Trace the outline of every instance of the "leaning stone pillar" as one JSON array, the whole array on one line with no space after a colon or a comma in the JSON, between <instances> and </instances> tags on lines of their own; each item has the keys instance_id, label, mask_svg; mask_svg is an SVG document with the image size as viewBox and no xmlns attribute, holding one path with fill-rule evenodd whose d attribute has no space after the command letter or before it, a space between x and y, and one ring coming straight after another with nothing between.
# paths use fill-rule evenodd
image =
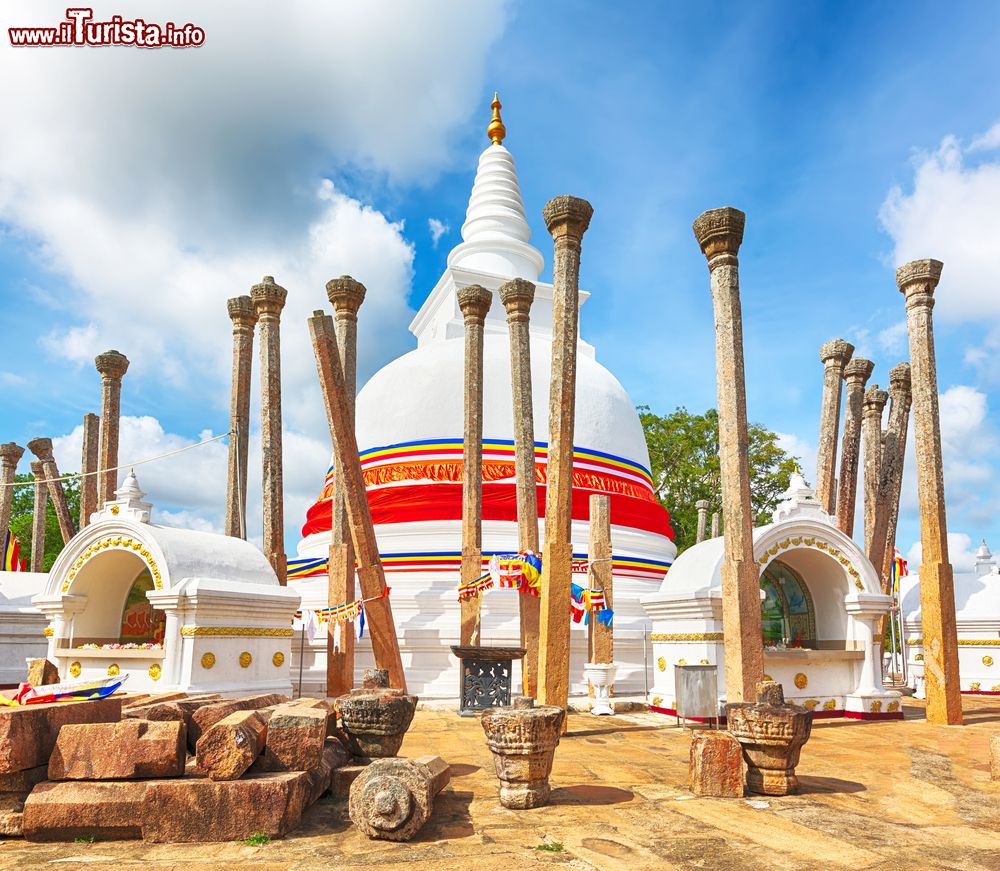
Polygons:
<instances>
[{"instance_id":1,"label":"leaning stone pillar","mask_svg":"<svg viewBox=\"0 0 1000 871\"><path fill-rule=\"evenodd\" d=\"M590 511L590 534L588 558L589 566L588 576L590 588L604 591L605 608L613 609L613 571L610 508L610 497L605 494L592 494L589 501ZM588 631L589 652L588 663L613 663L613 627L597 621L597 615L593 613L589 615Z\"/></svg>"},{"instance_id":2,"label":"leaning stone pillar","mask_svg":"<svg viewBox=\"0 0 1000 871\"><path fill-rule=\"evenodd\" d=\"M714 538L718 537L720 532L720 519L719 512L713 512L711 516L711 537Z\"/></svg>"},{"instance_id":3,"label":"leaning stone pillar","mask_svg":"<svg viewBox=\"0 0 1000 871\"><path fill-rule=\"evenodd\" d=\"M261 282L251 288L251 296L260 326L261 444L263 467L263 550L274 570L281 585L287 585L287 560L284 548L283 509L283 474L280 352L280 314L287 298L287 291L275 283L273 277L265 276Z\"/></svg>"},{"instance_id":4,"label":"leaning stone pillar","mask_svg":"<svg viewBox=\"0 0 1000 871\"><path fill-rule=\"evenodd\" d=\"M230 427L225 525L225 535L246 539L245 519L246 515L251 382L254 334L258 316L252 299L248 296L239 296L227 300L227 309L233 324L233 352L231 382Z\"/></svg>"},{"instance_id":5,"label":"leaning stone pillar","mask_svg":"<svg viewBox=\"0 0 1000 871\"><path fill-rule=\"evenodd\" d=\"M464 367L463 492L461 582L465 584L473 583L482 575L482 466L484 321L492 303L492 293L479 285L472 285L457 290L458 303L464 318ZM461 645L479 644L481 595L461 601Z\"/></svg>"},{"instance_id":6,"label":"leaning stone pillar","mask_svg":"<svg viewBox=\"0 0 1000 871\"><path fill-rule=\"evenodd\" d=\"M866 555L871 552L877 508L882 448L882 429L881 425L884 408L888 398L888 393L880 389L877 384L872 384L866 391L863 404L862 430L864 450L864 472L863 476L864 494L864 541Z\"/></svg>"},{"instance_id":7,"label":"leaning stone pillar","mask_svg":"<svg viewBox=\"0 0 1000 871\"><path fill-rule=\"evenodd\" d=\"M37 457L43 468L44 476L49 482L47 486L49 496L54 506L61 535L64 544L68 542L76 532L74 523L60 478L60 473L53 454L53 446L51 438L36 438L28 443L28 449Z\"/></svg>"},{"instance_id":8,"label":"leaning stone pillar","mask_svg":"<svg viewBox=\"0 0 1000 871\"><path fill-rule=\"evenodd\" d=\"M944 264L934 259L913 261L899 268L896 275L897 284L905 299L909 339L918 491L921 522L922 563L920 567L920 595L928 722L960 725L963 720L960 690L953 574L949 559L941 445L939 405L932 319L933 296Z\"/></svg>"},{"instance_id":9,"label":"leaning stone pillar","mask_svg":"<svg viewBox=\"0 0 1000 871\"><path fill-rule=\"evenodd\" d=\"M836 511L836 491L835 487L837 444L841 404L842 382L845 368L854 350L854 346L841 339L835 339L821 346L820 359L824 366L824 382L820 424L817 469L816 499L832 517Z\"/></svg>"},{"instance_id":10,"label":"leaning stone pillar","mask_svg":"<svg viewBox=\"0 0 1000 871\"><path fill-rule=\"evenodd\" d=\"M88 412L83 418L79 526L81 530L91 522L91 515L98 510L98 495L100 452L100 416Z\"/></svg>"},{"instance_id":11,"label":"leaning stone pillar","mask_svg":"<svg viewBox=\"0 0 1000 871\"><path fill-rule=\"evenodd\" d=\"M553 283L553 316L549 416L549 448L548 452L544 550L541 589L539 641L538 698L543 704L567 709L569 685L570 622L567 618L570 609L572 565L572 485L579 304L579 273L582 238L593 214L593 207L585 200L569 196L560 196L549 201L543 209L543 216L554 241Z\"/></svg>"},{"instance_id":12,"label":"leaning stone pillar","mask_svg":"<svg viewBox=\"0 0 1000 871\"><path fill-rule=\"evenodd\" d=\"M704 541L706 537L707 519L707 514L710 503L706 500L698 500L695 504L697 512L697 520L696 543Z\"/></svg>"},{"instance_id":13,"label":"leaning stone pillar","mask_svg":"<svg viewBox=\"0 0 1000 871\"><path fill-rule=\"evenodd\" d=\"M14 489L13 484L18 463L25 450L14 442L0 444L0 541L5 537L10 525Z\"/></svg>"},{"instance_id":14,"label":"leaning stone pillar","mask_svg":"<svg viewBox=\"0 0 1000 871\"><path fill-rule=\"evenodd\" d=\"M753 527L749 472L745 451L748 435L743 354L742 323L738 269L738 252L743 238L745 214L736 209L729 207L705 212L694 221L693 230L710 268L715 325L721 482L724 530L724 556L721 570L722 580L726 693L730 703L755 699L756 687L763 674L759 571L754 557L752 533Z\"/></svg>"},{"instance_id":15,"label":"leaning stone pillar","mask_svg":"<svg viewBox=\"0 0 1000 871\"><path fill-rule=\"evenodd\" d=\"M43 482L45 478L44 466L41 461L33 460L30 464L31 472L34 478L34 501L31 548L30 571L35 572L42 572L44 563L47 519L47 502L48 492L47 487Z\"/></svg>"},{"instance_id":16,"label":"leaning stone pillar","mask_svg":"<svg viewBox=\"0 0 1000 871\"><path fill-rule=\"evenodd\" d=\"M117 470L120 427L120 410L121 382L129 366L128 358L116 350L109 350L95 358L95 365L102 378L102 402L99 470L98 508L114 498L118 482Z\"/></svg>"},{"instance_id":17,"label":"leaning stone pillar","mask_svg":"<svg viewBox=\"0 0 1000 871\"><path fill-rule=\"evenodd\" d=\"M890 369L890 385L889 394L891 401L887 439L887 445L890 438L895 447L895 456L891 459L886 456L882 462L891 470L886 481L887 525L886 540L881 573L883 592L890 593L891 579L891 567L897 529L901 488L910 411L912 398L910 365L904 362Z\"/></svg>"},{"instance_id":18,"label":"leaning stone pillar","mask_svg":"<svg viewBox=\"0 0 1000 871\"><path fill-rule=\"evenodd\" d=\"M846 386L846 408L844 418L844 430L841 451L841 462L838 483L836 514L838 527L849 537L853 537L856 505L859 454L861 442L863 409L865 386L875 366L872 361L855 357L845 366L844 375Z\"/></svg>"},{"instance_id":19,"label":"leaning stone pillar","mask_svg":"<svg viewBox=\"0 0 1000 871\"><path fill-rule=\"evenodd\" d=\"M512 384L517 510L520 550L539 552L538 518L529 325L530 311L536 286L527 280L515 278L499 287L499 296L506 310L510 343ZM522 663L522 695L534 697L537 690L537 671L540 598L528 593L519 595L521 645L526 651Z\"/></svg>"},{"instance_id":20,"label":"leaning stone pillar","mask_svg":"<svg viewBox=\"0 0 1000 871\"><path fill-rule=\"evenodd\" d=\"M334 308L337 343L346 386L348 404L352 425L354 421L357 380L357 314L366 294L365 286L349 276L341 276L326 283L327 295ZM328 603L331 607L355 600L355 558L345 500L343 475L335 470L334 485L332 497L332 524L328 571ZM339 645L335 646L335 624L331 620L327 625L327 696L334 697L348 693L354 686L355 637L353 631L340 631Z\"/></svg>"}]
</instances>

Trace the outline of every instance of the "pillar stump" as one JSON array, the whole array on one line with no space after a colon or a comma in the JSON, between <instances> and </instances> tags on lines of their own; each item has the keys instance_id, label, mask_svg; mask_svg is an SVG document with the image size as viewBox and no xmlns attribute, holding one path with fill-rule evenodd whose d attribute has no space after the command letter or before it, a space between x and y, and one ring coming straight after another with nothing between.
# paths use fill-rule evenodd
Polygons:
<instances>
[{"instance_id":1,"label":"pillar stump","mask_svg":"<svg viewBox=\"0 0 1000 871\"><path fill-rule=\"evenodd\" d=\"M872 384L866 391L863 404L862 431L864 450L863 484L864 488L864 541L866 554L870 554L872 545L877 511L882 448L882 419L885 405L889 395L876 384Z\"/></svg>"},{"instance_id":2,"label":"pillar stump","mask_svg":"<svg viewBox=\"0 0 1000 871\"><path fill-rule=\"evenodd\" d=\"M836 515L838 527L849 537L853 537L855 519L859 458L862 434L862 426L865 386L874 368L874 362L861 358L854 358L845 366L846 397L840 471L838 478Z\"/></svg>"},{"instance_id":3,"label":"pillar stump","mask_svg":"<svg viewBox=\"0 0 1000 871\"><path fill-rule=\"evenodd\" d=\"M99 462L98 508L102 508L105 502L114 499L118 481L117 475L120 423L121 382L129 366L128 357L113 349L95 357L95 365L102 378L102 403Z\"/></svg>"},{"instance_id":4,"label":"pillar stump","mask_svg":"<svg viewBox=\"0 0 1000 871\"><path fill-rule=\"evenodd\" d=\"M246 516L250 402L254 333L258 314L250 296L239 296L227 300L227 309L233 325L232 341L233 345L231 383L230 426L225 524L225 535L246 539L245 520Z\"/></svg>"},{"instance_id":5,"label":"pillar stump","mask_svg":"<svg viewBox=\"0 0 1000 871\"><path fill-rule=\"evenodd\" d=\"M98 497L100 453L100 416L88 412L83 419L79 526L81 530L91 522L91 517L98 509Z\"/></svg>"},{"instance_id":6,"label":"pillar stump","mask_svg":"<svg viewBox=\"0 0 1000 871\"><path fill-rule=\"evenodd\" d=\"M697 520L696 543L699 543L705 540L706 536L708 510L711 504L706 500L698 500L695 504L697 512Z\"/></svg>"},{"instance_id":7,"label":"pillar stump","mask_svg":"<svg viewBox=\"0 0 1000 871\"><path fill-rule=\"evenodd\" d=\"M48 494L53 504L56 514L61 536L64 544L68 542L75 534L75 526L60 478L60 473L53 454L53 446L51 438L37 438L27 443L28 448L38 459L42 466L47 483Z\"/></svg>"},{"instance_id":8,"label":"pillar stump","mask_svg":"<svg viewBox=\"0 0 1000 871\"><path fill-rule=\"evenodd\" d=\"M9 530L12 510L13 489L17 466L25 449L13 442L0 444L0 537L5 536Z\"/></svg>"},{"instance_id":9,"label":"pillar stump","mask_svg":"<svg viewBox=\"0 0 1000 871\"><path fill-rule=\"evenodd\" d=\"M835 339L821 346L820 357L824 367L824 380L819 435L817 470L816 499L831 517L836 513L836 491L835 487L837 444L841 404L842 382L845 368L853 353L855 347L842 339Z\"/></svg>"}]
</instances>

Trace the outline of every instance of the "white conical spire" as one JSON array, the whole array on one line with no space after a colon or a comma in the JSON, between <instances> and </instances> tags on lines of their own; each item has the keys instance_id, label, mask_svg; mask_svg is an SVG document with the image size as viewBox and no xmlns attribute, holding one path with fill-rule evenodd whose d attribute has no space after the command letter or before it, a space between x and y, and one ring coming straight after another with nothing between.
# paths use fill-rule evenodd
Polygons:
<instances>
[{"instance_id":1,"label":"white conical spire","mask_svg":"<svg viewBox=\"0 0 1000 871\"><path fill-rule=\"evenodd\" d=\"M487 132L493 143L481 154L464 224L461 231L463 242L454 248L448 258L448 266L495 274L507 278L519 277L536 282L545 263L541 253L529 243L531 233L527 221L513 158L501 140L507 134L499 115L500 103L496 95L493 102L493 116Z\"/></svg>"}]
</instances>

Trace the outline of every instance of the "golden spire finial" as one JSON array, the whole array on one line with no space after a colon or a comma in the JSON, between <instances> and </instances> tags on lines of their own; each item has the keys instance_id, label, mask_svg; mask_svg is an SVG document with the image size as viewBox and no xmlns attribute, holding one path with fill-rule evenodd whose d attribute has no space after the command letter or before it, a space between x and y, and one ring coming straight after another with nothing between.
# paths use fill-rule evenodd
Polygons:
<instances>
[{"instance_id":1,"label":"golden spire finial","mask_svg":"<svg viewBox=\"0 0 1000 871\"><path fill-rule=\"evenodd\" d=\"M487 130L488 137L494 144L501 145L506 135L506 129L501 119L500 110L502 106L497 92L495 92L491 107L493 111L491 120Z\"/></svg>"}]
</instances>

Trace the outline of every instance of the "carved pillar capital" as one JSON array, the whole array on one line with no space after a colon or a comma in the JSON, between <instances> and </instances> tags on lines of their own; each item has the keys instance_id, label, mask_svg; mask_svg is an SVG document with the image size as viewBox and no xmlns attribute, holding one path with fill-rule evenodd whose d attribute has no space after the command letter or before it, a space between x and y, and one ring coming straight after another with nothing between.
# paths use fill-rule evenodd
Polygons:
<instances>
[{"instance_id":1,"label":"carved pillar capital","mask_svg":"<svg viewBox=\"0 0 1000 871\"><path fill-rule=\"evenodd\" d=\"M745 223L745 213L732 207L725 207L704 212L693 222L693 230L699 245L708 262L709 269L713 270L717 266L729 263L735 264L743 238Z\"/></svg>"},{"instance_id":2,"label":"carved pillar capital","mask_svg":"<svg viewBox=\"0 0 1000 871\"><path fill-rule=\"evenodd\" d=\"M854 387L863 389L874 369L874 363L867 359L855 357L848 362L844 370L844 379L847 384L848 388Z\"/></svg>"},{"instance_id":3,"label":"carved pillar capital","mask_svg":"<svg viewBox=\"0 0 1000 871\"><path fill-rule=\"evenodd\" d=\"M250 296L255 308L259 320L266 317L277 318L285 304L287 296L286 289L275 283L272 276L264 276L261 283L252 286Z\"/></svg>"},{"instance_id":4,"label":"carved pillar capital","mask_svg":"<svg viewBox=\"0 0 1000 871\"><path fill-rule=\"evenodd\" d=\"M41 461L44 462L53 459L53 444L51 438L43 437L32 439L27 444L28 449Z\"/></svg>"},{"instance_id":5,"label":"carved pillar capital","mask_svg":"<svg viewBox=\"0 0 1000 871\"><path fill-rule=\"evenodd\" d=\"M863 413L866 418L876 418L881 420L884 408L889 396L888 392L879 388L878 384L872 384L866 391L864 400Z\"/></svg>"},{"instance_id":6,"label":"carved pillar capital","mask_svg":"<svg viewBox=\"0 0 1000 871\"><path fill-rule=\"evenodd\" d=\"M589 202L584 199L567 195L563 195L551 199L543 208L543 216L548 230L554 239L565 238L579 243L589 226L593 213L593 208Z\"/></svg>"},{"instance_id":7,"label":"carved pillar capital","mask_svg":"<svg viewBox=\"0 0 1000 871\"><path fill-rule=\"evenodd\" d=\"M129 365L129 361L127 357L116 350L112 349L101 354L95 358L95 366L97 370L101 375L103 380L121 381L128 369Z\"/></svg>"},{"instance_id":8,"label":"carved pillar capital","mask_svg":"<svg viewBox=\"0 0 1000 871\"><path fill-rule=\"evenodd\" d=\"M516 278L501 285L498 291L501 301L505 308L509 322L528 318L534 298L536 286L531 282L521 278Z\"/></svg>"},{"instance_id":9,"label":"carved pillar capital","mask_svg":"<svg viewBox=\"0 0 1000 871\"><path fill-rule=\"evenodd\" d=\"M904 295L906 309L924 307L929 308L933 307L934 301L933 295L942 273L943 262L933 259L924 259L912 261L898 268L896 272L896 280L898 288Z\"/></svg>"},{"instance_id":10,"label":"carved pillar capital","mask_svg":"<svg viewBox=\"0 0 1000 871\"><path fill-rule=\"evenodd\" d=\"M333 307L338 320L356 320L358 312L366 296L366 287L361 283L346 274L327 282L326 287L328 298Z\"/></svg>"},{"instance_id":11,"label":"carved pillar capital","mask_svg":"<svg viewBox=\"0 0 1000 871\"><path fill-rule=\"evenodd\" d=\"M256 325L258 317L255 305L250 296L245 295L227 299L228 313L233 323L234 333L252 332Z\"/></svg>"},{"instance_id":12,"label":"carved pillar capital","mask_svg":"<svg viewBox=\"0 0 1000 871\"><path fill-rule=\"evenodd\" d=\"M909 405L912 396L911 372L909 363L903 362L890 369L890 385L889 392L895 402L896 396L902 401Z\"/></svg>"},{"instance_id":13,"label":"carved pillar capital","mask_svg":"<svg viewBox=\"0 0 1000 871\"><path fill-rule=\"evenodd\" d=\"M845 369L854 351L854 346L850 343L842 339L834 339L821 346L820 353L820 359L825 368L836 368Z\"/></svg>"},{"instance_id":14,"label":"carved pillar capital","mask_svg":"<svg viewBox=\"0 0 1000 871\"><path fill-rule=\"evenodd\" d=\"M16 468L17 464L24 453L25 449L13 442L0 444L0 466L5 467Z\"/></svg>"},{"instance_id":15,"label":"carved pillar capital","mask_svg":"<svg viewBox=\"0 0 1000 871\"><path fill-rule=\"evenodd\" d=\"M463 314L466 324L472 323L482 325L492 305L492 292L479 285L469 285L458 290L456 294L459 306Z\"/></svg>"}]
</instances>

